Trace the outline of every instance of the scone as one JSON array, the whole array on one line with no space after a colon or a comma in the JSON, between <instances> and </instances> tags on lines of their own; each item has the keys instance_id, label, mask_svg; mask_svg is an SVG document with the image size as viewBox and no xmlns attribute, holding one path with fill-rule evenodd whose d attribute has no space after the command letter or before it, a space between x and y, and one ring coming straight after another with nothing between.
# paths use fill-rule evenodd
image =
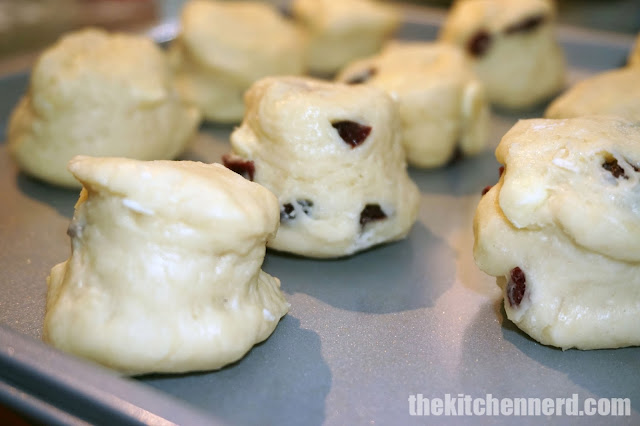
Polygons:
<instances>
[{"instance_id":1,"label":"scone","mask_svg":"<svg viewBox=\"0 0 640 426\"><path fill-rule=\"evenodd\" d=\"M550 0L456 0L438 37L442 40L454 43L465 49L473 60L477 74L485 84L490 101L499 106L516 109L533 107L557 93L564 86L565 64L564 55L554 36L554 22L557 14L554 5Z\"/></svg>"},{"instance_id":2,"label":"scone","mask_svg":"<svg viewBox=\"0 0 640 426\"><path fill-rule=\"evenodd\" d=\"M475 76L465 55L458 47L445 43L395 42L388 44L380 55L367 59L357 61L347 66L338 76L337 80L351 84L367 83L385 90L396 103L402 126L402 139L408 162L416 167L436 167L447 163L456 154L456 147L464 155L476 154L485 147L488 135L489 109L483 86Z\"/></svg>"},{"instance_id":3,"label":"scone","mask_svg":"<svg viewBox=\"0 0 640 426\"><path fill-rule=\"evenodd\" d=\"M595 116L560 120L538 119L520 121L504 136L496 151L496 158L506 167L499 182L484 195L478 206L474 222L475 243L474 256L479 268L496 278L504 293L504 307L508 318L522 330L541 343L566 349L575 347L581 349L615 348L640 344L640 196L640 125L619 118Z\"/></svg>"},{"instance_id":4,"label":"scone","mask_svg":"<svg viewBox=\"0 0 640 426\"><path fill-rule=\"evenodd\" d=\"M399 24L399 14L390 6L374 0L294 0L292 4L292 13L295 19L300 22L309 34L309 44L307 58L309 69L315 73L328 75L334 73L351 61L369 56L379 51L385 41L389 39Z\"/></svg>"},{"instance_id":5,"label":"scone","mask_svg":"<svg viewBox=\"0 0 640 426\"><path fill-rule=\"evenodd\" d=\"M274 6L262 2L246 1L231 2L204 0L186 2L181 15L181 33L169 48L169 55L179 91L185 99L199 107L206 119L218 122L241 122L244 113L243 93L255 81L262 77L270 75L296 75L305 73L305 56L306 38L303 31L280 15Z\"/></svg>"},{"instance_id":6,"label":"scone","mask_svg":"<svg viewBox=\"0 0 640 426\"><path fill-rule=\"evenodd\" d=\"M271 190L279 199L281 224L275 239L269 241L268 246L274 249L312 257L336 257L349 255L369 247L406 236L418 215L419 191L407 174L404 153L400 139L400 128L393 102L382 90L366 85L351 86L306 78L284 77L259 80L246 94L247 111L242 125L231 134L232 154L224 157L225 165Z\"/></svg>"},{"instance_id":7,"label":"scone","mask_svg":"<svg viewBox=\"0 0 640 426\"><path fill-rule=\"evenodd\" d=\"M29 89L12 113L8 127L8 143L10 152L25 173L53 184L71 187L80 187L66 167L73 155L118 156L145 160L174 158L182 152L196 131L201 116L196 108L183 103L174 88L166 58L161 50L149 39L140 36L108 33L97 29L86 29L66 36L42 54L32 70Z\"/></svg>"},{"instance_id":8,"label":"scone","mask_svg":"<svg viewBox=\"0 0 640 426\"><path fill-rule=\"evenodd\" d=\"M280 281L261 270L267 241L276 233L279 221L278 200L267 190L218 165L183 161L158 161L148 162L119 158L97 158L78 156L70 162L69 169L84 184L68 233L71 238L72 254L68 260L55 266L50 272L43 334L45 341L67 352L89 359L127 374L168 373L217 369L239 359L254 345L270 335L289 306L280 290Z\"/></svg>"},{"instance_id":9,"label":"scone","mask_svg":"<svg viewBox=\"0 0 640 426\"><path fill-rule=\"evenodd\" d=\"M613 115L640 122L640 70L636 67L627 67L602 73L582 81L578 83L552 102L545 112L545 118L569 118L590 115Z\"/></svg>"}]
</instances>

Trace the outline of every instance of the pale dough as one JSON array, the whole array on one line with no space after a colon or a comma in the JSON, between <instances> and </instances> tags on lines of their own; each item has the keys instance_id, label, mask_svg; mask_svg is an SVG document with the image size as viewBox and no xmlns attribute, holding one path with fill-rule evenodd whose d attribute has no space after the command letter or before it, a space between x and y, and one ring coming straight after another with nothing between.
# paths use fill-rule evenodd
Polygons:
<instances>
[{"instance_id":1,"label":"pale dough","mask_svg":"<svg viewBox=\"0 0 640 426\"><path fill-rule=\"evenodd\" d=\"M97 158L78 156L70 162L69 169L84 185L68 232L71 237L72 253L69 259L53 268L48 279L47 303L43 334L46 341L63 350L129 374L180 372L217 369L241 358L251 347L269 336L288 309L278 280L261 270L267 240L273 238L279 223L278 201L269 191L240 177L219 164L161 161L146 162L120 158Z\"/></svg>"},{"instance_id":2,"label":"pale dough","mask_svg":"<svg viewBox=\"0 0 640 426\"><path fill-rule=\"evenodd\" d=\"M189 1L183 8L181 19L181 33L169 48L169 55L179 90L184 98L198 106L206 119L218 122L240 122L244 113L243 92L255 81L262 77L270 75L301 75L306 71L305 58L306 37L301 29L281 16L274 6L261 2L246 1L236 2L204 0Z\"/></svg>"},{"instance_id":3,"label":"pale dough","mask_svg":"<svg viewBox=\"0 0 640 426\"><path fill-rule=\"evenodd\" d=\"M546 118L568 118L589 115L613 115L632 120L640 121L640 70L636 67L627 67L602 73L582 81L578 83L551 103L544 114Z\"/></svg>"},{"instance_id":4,"label":"pale dough","mask_svg":"<svg viewBox=\"0 0 640 426\"><path fill-rule=\"evenodd\" d=\"M399 15L392 6L373 0L294 0L292 4L292 14L306 29L309 35L309 43L307 59L310 70L319 74L333 74L352 60L369 56L379 51L385 41L389 39L399 24Z\"/></svg>"},{"instance_id":5,"label":"pale dough","mask_svg":"<svg viewBox=\"0 0 640 426\"><path fill-rule=\"evenodd\" d=\"M419 201L419 191L407 174L405 158L400 139L400 129L393 101L382 90L366 85L346 85L305 78L285 77L261 79L248 91L246 97L247 111L242 125L231 134L231 142L235 158L227 158L229 166L251 161L253 178L278 196L281 207L281 226L275 239L269 241L269 247L310 257L335 257L349 255L372 246L405 237L416 219Z\"/></svg>"},{"instance_id":6,"label":"pale dough","mask_svg":"<svg viewBox=\"0 0 640 426\"><path fill-rule=\"evenodd\" d=\"M464 156L479 153L486 145L490 112L482 83L475 77L469 61L458 47L445 43L415 42L394 42L387 45L381 54L371 58L357 61L347 66L339 75L336 80L352 84L363 83L378 87L386 91L396 103L403 130L402 140L409 164L419 167L436 167L446 164L454 155L458 147Z\"/></svg>"},{"instance_id":7,"label":"pale dough","mask_svg":"<svg viewBox=\"0 0 640 426\"><path fill-rule=\"evenodd\" d=\"M521 120L504 136L496 151L497 160L506 167L499 182L480 201L474 222L475 243L474 256L480 269L496 277L504 292L507 317L529 335L542 343L566 349L574 347L581 349L615 348L640 344L640 225L640 125L619 118L595 116L560 120L540 119Z\"/></svg>"},{"instance_id":8,"label":"pale dough","mask_svg":"<svg viewBox=\"0 0 640 426\"><path fill-rule=\"evenodd\" d=\"M183 103L174 89L166 57L152 40L140 36L121 34L112 34L96 29L86 29L66 36L42 54L32 70L29 89L12 113L8 128L9 150L21 169L28 174L53 184L72 187L80 187L66 167L73 155L118 156L147 160L156 159L172 159L182 152L196 131L201 116L196 108Z\"/></svg>"},{"instance_id":9,"label":"pale dough","mask_svg":"<svg viewBox=\"0 0 640 426\"><path fill-rule=\"evenodd\" d=\"M439 39L457 44L468 52L474 61L475 69L479 77L485 84L490 101L498 106L517 109L533 107L554 95L564 86L565 66L564 55L554 36L554 24L556 17L556 9L550 0L458 0L454 4L439 35Z\"/></svg>"}]
</instances>

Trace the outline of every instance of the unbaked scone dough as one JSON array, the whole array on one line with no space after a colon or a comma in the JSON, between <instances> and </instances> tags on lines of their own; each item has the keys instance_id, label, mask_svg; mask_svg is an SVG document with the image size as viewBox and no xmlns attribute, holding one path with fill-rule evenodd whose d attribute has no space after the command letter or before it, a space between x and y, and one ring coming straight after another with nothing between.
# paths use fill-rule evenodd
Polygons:
<instances>
[{"instance_id":1,"label":"unbaked scone dough","mask_svg":"<svg viewBox=\"0 0 640 426\"><path fill-rule=\"evenodd\" d=\"M439 35L439 39L454 43L465 49L473 59L478 76L485 84L490 101L499 106L518 109L532 107L549 98L564 86L565 64L564 55L554 36L554 26L556 11L553 2L546 0L456 0Z\"/></svg>"},{"instance_id":2,"label":"unbaked scone dough","mask_svg":"<svg viewBox=\"0 0 640 426\"><path fill-rule=\"evenodd\" d=\"M74 155L117 156L146 160L157 159L172 159L181 153L196 131L201 116L196 108L183 103L174 89L167 61L162 51L149 39L139 36L123 34L110 34L102 30L86 29L66 36L42 54L32 70L29 89L12 114L8 128L9 149L19 166L25 173L57 185L79 187L78 183L67 169L67 164Z\"/></svg>"},{"instance_id":3,"label":"unbaked scone dough","mask_svg":"<svg viewBox=\"0 0 640 426\"><path fill-rule=\"evenodd\" d=\"M68 232L72 245L71 258L53 268L48 279L48 292L43 334L46 341L59 348L129 374L157 372L180 372L216 369L239 359L255 344L268 338L288 308L277 279L261 270L267 240L274 236L279 224L279 208L276 197L267 190L238 176L221 165L182 161L158 161L148 162L119 158L97 158L78 156L69 163L70 170L84 185Z\"/></svg>"},{"instance_id":4,"label":"unbaked scone dough","mask_svg":"<svg viewBox=\"0 0 640 426\"><path fill-rule=\"evenodd\" d=\"M399 15L392 6L373 0L294 0L292 4L292 14L306 29L309 35L309 44L307 57L308 65L311 71L321 74L332 74L352 60L369 56L379 51L383 43L390 37L399 24Z\"/></svg>"},{"instance_id":5,"label":"unbaked scone dough","mask_svg":"<svg viewBox=\"0 0 640 426\"><path fill-rule=\"evenodd\" d=\"M169 55L179 90L184 98L198 106L206 119L219 122L238 122L242 120L244 110L243 97L244 91L255 81L262 77L270 75L302 75L306 69L305 60L306 37L301 29L281 16L274 6L262 2L246 1L233 2L205 0L189 1L183 8L181 19L181 33L169 48Z\"/></svg>"},{"instance_id":6,"label":"unbaked scone dough","mask_svg":"<svg viewBox=\"0 0 640 426\"><path fill-rule=\"evenodd\" d=\"M496 157L505 167L501 179L480 201L474 221L475 244L474 257L480 269L496 277L504 292L504 307L509 319L537 341L565 349L574 347L581 349L615 348L640 344L640 196L640 125L616 117L593 116L558 120L538 119L520 121L504 136L496 151Z\"/></svg>"},{"instance_id":7,"label":"unbaked scone dough","mask_svg":"<svg viewBox=\"0 0 640 426\"><path fill-rule=\"evenodd\" d=\"M269 241L268 246L275 249L313 257L335 257L349 255L369 247L406 236L418 215L419 191L407 174L405 158L400 139L400 129L393 101L382 90L366 85L355 86L325 82L308 78L283 77L262 79L254 85L246 94L247 111L242 125L231 134L232 155L225 157L225 164L270 189L279 199L281 207L281 224L275 239Z\"/></svg>"},{"instance_id":8,"label":"unbaked scone dough","mask_svg":"<svg viewBox=\"0 0 640 426\"><path fill-rule=\"evenodd\" d=\"M552 102L545 112L545 118L569 118L590 115L613 115L632 120L640 121L640 70L636 67L627 67L602 73L582 81L578 83Z\"/></svg>"},{"instance_id":9,"label":"unbaked scone dough","mask_svg":"<svg viewBox=\"0 0 640 426\"><path fill-rule=\"evenodd\" d=\"M403 135L402 139L409 164L420 167L436 167L445 164L454 156L457 146L465 156L479 153L486 145L490 112L483 86L475 76L465 55L458 47L445 43L413 42L394 42L387 45L380 55L367 59L359 60L349 65L338 75L337 80L352 84L367 83L385 90L396 103L402 125Z\"/></svg>"}]
</instances>

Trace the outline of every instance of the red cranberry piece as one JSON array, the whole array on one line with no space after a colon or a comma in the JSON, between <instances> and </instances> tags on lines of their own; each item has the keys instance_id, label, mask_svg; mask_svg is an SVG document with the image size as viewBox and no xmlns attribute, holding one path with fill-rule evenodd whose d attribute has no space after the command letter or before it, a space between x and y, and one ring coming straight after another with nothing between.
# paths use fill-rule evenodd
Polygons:
<instances>
[{"instance_id":1,"label":"red cranberry piece","mask_svg":"<svg viewBox=\"0 0 640 426\"><path fill-rule=\"evenodd\" d=\"M508 35L511 35L519 33L526 33L534 31L536 29L546 21L546 16L542 14L528 17L521 21L513 24L507 27L504 32Z\"/></svg>"},{"instance_id":2,"label":"red cranberry piece","mask_svg":"<svg viewBox=\"0 0 640 426\"><path fill-rule=\"evenodd\" d=\"M505 167L504 166L500 166L499 169L499 176L500 178L503 174L505 170Z\"/></svg>"},{"instance_id":3,"label":"red cranberry piece","mask_svg":"<svg viewBox=\"0 0 640 426\"><path fill-rule=\"evenodd\" d=\"M296 218L296 209L292 203L283 204L280 210L280 222L285 221L292 220ZM304 214L310 215L314 203L310 200L305 199L301 199L294 202L300 207Z\"/></svg>"},{"instance_id":4,"label":"red cranberry piece","mask_svg":"<svg viewBox=\"0 0 640 426\"><path fill-rule=\"evenodd\" d=\"M290 203L283 204L280 210L280 221L291 220L295 218L296 214L294 206Z\"/></svg>"},{"instance_id":5,"label":"red cranberry piece","mask_svg":"<svg viewBox=\"0 0 640 426\"><path fill-rule=\"evenodd\" d=\"M345 83L348 84L353 85L358 84L362 84L364 83L373 77L377 72L376 68L371 67L360 73L355 75L348 79Z\"/></svg>"},{"instance_id":6,"label":"red cranberry piece","mask_svg":"<svg viewBox=\"0 0 640 426\"><path fill-rule=\"evenodd\" d=\"M474 34L468 42L466 47L468 52L475 57L480 57L484 55L488 50L492 42L492 38L490 34L485 30L480 30Z\"/></svg>"},{"instance_id":7,"label":"red cranberry piece","mask_svg":"<svg viewBox=\"0 0 640 426\"><path fill-rule=\"evenodd\" d=\"M84 225L79 223L75 221L72 221L68 227L66 234L71 238L81 237L84 227Z\"/></svg>"},{"instance_id":8,"label":"red cranberry piece","mask_svg":"<svg viewBox=\"0 0 640 426\"><path fill-rule=\"evenodd\" d=\"M361 212L360 217L359 224L363 227L370 222L382 220L387 218L387 216L381 208L379 204L367 204Z\"/></svg>"},{"instance_id":9,"label":"red cranberry piece","mask_svg":"<svg viewBox=\"0 0 640 426\"><path fill-rule=\"evenodd\" d=\"M524 296L526 289L526 278L524 272L518 267L514 267L510 272L510 279L507 285L507 295L509 302L510 306L519 306Z\"/></svg>"},{"instance_id":10,"label":"red cranberry piece","mask_svg":"<svg viewBox=\"0 0 640 426\"><path fill-rule=\"evenodd\" d=\"M255 166L253 161L245 160L233 154L225 154L222 158L223 163L225 167L241 175L252 182L254 177L255 171Z\"/></svg>"},{"instance_id":11,"label":"red cranberry piece","mask_svg":"<svg viewBox=\"0 0 640 426\"><path fill-rule=\"evenodd\" d=\"M624 179L628 179L623 168L619 165L617 159L612 158L606 160L602 165L603 168L608 171L616 178L623 177Z\"/></svg>"},{"instance_id":12,"label":"red cranberry piece","mask_svg":"<svg viewBox=\"0 0 640 426\"><path fill-rule=\"evenodd\" d=\"M311 200L305 199L299 199L301 200L296 200L296 203L300 206L302 210L306 215L310 215L313 206L313 202Z\"/></svg>"},{"instance_id":13,"label":"red cranberry piece","mask_svg":"<svg viewBox=\"0 0 640 426\"><path fill-rule=\"evenodd\" d=\"M343 141L348 144L353 148L363 143L370 133L372 129L371 127L347 120L348 121L342 121L332 122L331 124L338 132Z\"/></svg>"},{"instance_id":14,"label":"red cranberry piece","mask_svg":"<svg viewBox=\"0 0 640 426\"><path fill-rule=\"evenodd\" d=\"M635 172L640 172L640 168L639 168L628 160L626 162L632 167Z\"/></svg>"},{"instance_id":15,"label":"red cranberry piece","mask_svg":"<svg viewBox=\"0 0 640 426\"><path fill-rule=\"evenodd\" d=\"M488 193L492 187L492 185L487 185L487 186L483 188L481 195L483 196L487 194L485 193Z\"/></svg>"}]
</instances>

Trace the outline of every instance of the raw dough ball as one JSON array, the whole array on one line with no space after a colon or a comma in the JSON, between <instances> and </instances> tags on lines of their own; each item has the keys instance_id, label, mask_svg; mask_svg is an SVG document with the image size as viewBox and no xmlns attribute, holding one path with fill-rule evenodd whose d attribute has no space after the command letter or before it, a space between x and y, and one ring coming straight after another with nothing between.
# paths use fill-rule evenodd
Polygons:
<instances>
[{"instance_id":1,"label":"raw dough ball","mask_svg":"<svg viewBox=\"0 0 640 426\"><path fill-rule=\"evenodd\" d=\"M490 101L497 105L509 108L528 108L546 100L560 90L564 84L565 65L563 53L554 36L555 7L550 0L458 0L451 9L439 37L443 40L454 43L465 49L474 60L476 73L485 84Z\"/></svg>"},{"instance_id":2,"label":"raw dough ball","mask_svg":"<svg viewBox=\"0 0 640 426\"><path fill-rule=\"evenodd\" d=\"M310 37L309 51L307 57L309 67L311 71L322 74L332 74L354 59L366 57L379 51L382 45L392 34L399 24L399 15L391 6L372 0L294 0L292 7L293 16L307 29Z\"/></svg>"},{"instance_id":3,"label":"raw dough ball","mask_svg":"<svg viewBox=\"0 0 640 426\"><path fill-rule=\"evenodd\" d=\"M196 131L201 117L196 108L183 103L174 90L167 61L162 51L150 40L139 36L122 34L109 34L99 29L87 29L66 36L42 54L32 70L29 91L21 100L11 116L8 131L9 150L25 173L57 185L80 187L66 167L73 155L118 156L147 160L174 158L182 152Z\"/></svg>"},{"instance_id":4,"label":"raw dough ball","mask_svg":"<svg viewBox=\"0 0 640 426\"><path fill-rule=\"evenodd\" d=\"M581 349L614 348L640 344L640 225L640 125L611 117L594 116L559 120L539 119L519 121L503 138L496 152L497 160L506 166L499 182L480 201L474 222L475 243L474 256L480 269L496 277L504 292L504 307L509 319L537 341L565 349L575 347Z\"/></svg>"},{"instance_id":5,"label":"raw dough ball","mask_svg":"<svg viewBox=\"0 0 640 426\"><path fill-rule=\"evenodd\" d=\"M219 122L240 122L244 113L243 92L255 81L264 76L286 74L303 74L305 70L305 56L306 39L302 30L282 17L272 5L260 2L242 1L238 2L206 1L189 1L184 7L181 19L182 32L171 45L169 53L179 90L184 98L198 106L206 119Z\"/></svg>"},{"instance_id":6,"label":"raw dough ball","mask_svg":"<svg viewBox=\"0 0 640 426\"><path fill-rule=\"evenodd\" d=\"M458 146L464 155L476 154L486 146L490 113L483 86L476 78L463 52L455 46L444 43L395 43L388 44L381 54L375 57L354 62L345 68L338 77L339 81L353 84L364 83L378 87L386 91L396 103L403 130L403 143L409 163L419 167L436 167L445 164L453 157Z\"/></svg>"},{"instance_id":7,"label":"raw dough ball","mask_svg":"<svg viewBox=\"0 0 640 426\"><path fill-rule=\"evenodd\" d=\"M381 243L406 237L417 216L419 199L418 189L408 176L401 142L399 125L392 100L380 89L364 85L352 86L304 78L287 77L283 78L266 78L256 83L246 94L247 111L243 124L232 133L231 140L234 155L225 157L225 164L268 188L278 196L281 208L281 226L275 239L268 241L271 248L313 257L334 257L348 255Z\"/></svg>"},{"instance_id":8,"label":"raw dough ball","mask_svg":"<svg viewBox=\"0 0 640 426\"><path fill-rule=\"evenodd\" d=\"M580 82L551 103L545 113L546 118L568 118L589 115L613 115L632 120L640 121L640 70L634 66L605 72Z\"/></svg>"},{"instance_id":9,"label":"raw dough ball","mask_svg":"<svg viewBox=\"0 0 640 426\"><path fill-rule=\"evenodd\" d=\"M70 162L69 169L84 185L68 233L71 237L72 253L69 259L53 268L48 279L47 307L44 325L44 339L58 348L130 374L157 372L180 372L216 369L239 359L255 344L267 338L289 308L279 288L279 280L261 271L267 239L272 238L278 228L279 208L276 198L267 190L242 178L218 164L162 161L147 162L118 158L95 158L80 156Z\"/></svg>"}]
</instances>

